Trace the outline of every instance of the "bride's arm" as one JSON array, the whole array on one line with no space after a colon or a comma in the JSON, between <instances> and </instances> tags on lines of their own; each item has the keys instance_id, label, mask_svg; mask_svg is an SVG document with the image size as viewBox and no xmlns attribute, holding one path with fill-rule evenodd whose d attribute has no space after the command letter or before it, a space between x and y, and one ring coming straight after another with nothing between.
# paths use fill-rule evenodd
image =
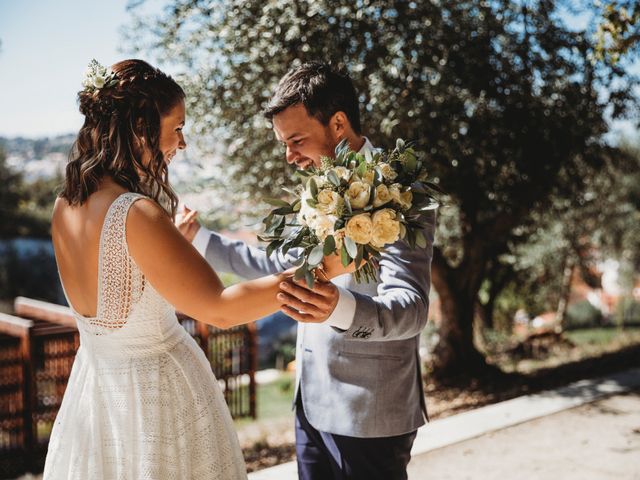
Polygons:
<instances>
[{"instance_id":1,"label":"bride's arm","mask_svg":"<svg viewBox=\"0 0 640 480\"><path fill-rule=\"evenodd\" d=\"M281 303L276 298L280 283L289 276L286 272L268 276L238 284L225 289L217 275L191 244L181 235L168 216L154 201L142 199L133 204L129 212L126 225L128 249L131 256L154 289L178 310L196 319L221 328L227 328L253 321L279 310Z\"/></svg>"}]
</instances>

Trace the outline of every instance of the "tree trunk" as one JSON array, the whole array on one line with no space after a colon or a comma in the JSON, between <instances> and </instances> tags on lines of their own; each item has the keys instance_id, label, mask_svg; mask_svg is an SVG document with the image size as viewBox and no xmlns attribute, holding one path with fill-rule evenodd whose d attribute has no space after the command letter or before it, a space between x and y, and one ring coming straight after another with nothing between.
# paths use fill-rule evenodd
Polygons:
<instances>
[{"instance_id":1,"label":"tree trunk","mask_svg":"<svg viewBox=\"0 0 640 480\"><path fill-rule=\"evenodd\" d=\"M556 312L556 323L560 326L562 330L565 330L566 324L566 314L568 307L569 300L571 292L571 284L576 265L575 259L572 253L570 251L565 258L561 293Z\"/></svg>"},{"instance_id":2,"label":"tree trunk","mask_svg":"<svg viewBox=\"0 0 640 480\"><path fill-rule=\"evenodd\" d=\"M432 277L434 286L439 296L442 313L442 318L439 330L439 340L435 348L433 364L433 373L436 378L444 380L462 376L478 376L482 373L487 371L487 365L483 356L477 349L473 340L473 331L474 313L479 286L466 292L455 287L463 283L456 281L458 275L447 265L445 260L434 252L434 262L432 268Z\"/></svg>"}]
</instances>

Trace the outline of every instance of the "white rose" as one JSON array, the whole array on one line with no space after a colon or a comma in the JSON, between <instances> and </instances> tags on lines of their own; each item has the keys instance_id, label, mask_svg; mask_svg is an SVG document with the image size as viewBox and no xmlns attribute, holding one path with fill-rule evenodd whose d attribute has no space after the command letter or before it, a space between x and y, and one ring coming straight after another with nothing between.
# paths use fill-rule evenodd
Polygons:
<instances>
[{"instance_id":1,"label":"white rose","mask_svg":"<svg viewBox=\"0 0 640 480\"><path fill-rule=\"evenodd\" d=\"M328 235L334 234L334 226L336 221L338 220L336 216L330 215L317 214L313 219L313 224L312 228L320 240L324 241Z\"/></svg>"},{"instance_id":2,"label":"white rose","mask_svg":"<svg viewBox=\"0 0 640 480\"><path fill-rule=\"evenodd\" d=\"M371 244L376 247L381 248L388 244L396 242L400 237L400 222L396 220L396 214L394 210L390 209L383 209L375 212L372 216L372 223Z\"/></svg>"},{"instance_id":3,"label":"white rose","mask_svg":"<svg viewBox=\"0 0 640 480\"><path fill-rule=\"evenodd\" d=\"M373 225L371 217L367 212L362 214L356 215L347 222L345 229L345 235L350 238L355 242L359 244L367 244L371 241Z\"/></svg>"},{"instance_id":4,"label":"white rose","mask_svg":"<svg viewBox=\"0 0 640 480\"><path fill-rule=\"evenodd\" d=\"M102 88L105 84L105 79L103 76L97 75L93 78L93 83L94 87L98 89Z\"/></svg>"},{"instance_id":5,"label":"white rose","mask_svg":"<svg viewBox=\"0 0 640 480\"><path fill-rule=\"evenodd\" d=\"M345 195L348 199L352 208L357 209L363 208L368 204L371 191L371 185L358 181L354 181L349 187Z\"/></svg>"},{"instance_id":6,"label":"white rose","mask_svg":"<svg viewBox=\"0 0 640 480\"><path fill-rule=\"evenodd\" d=\"M309 226L308 220L316 214L316 210L307 203L307 199L308 200L312 198L311 194L308 190L302 191L300 209L297 215L297 219L300 224L304 226Z\"/></svg>"},{"instance_id":7,"label":"white rose","mask_svg":"<svg viewBox=\"0 0 640 480\"><path fill-rule=\"evenodd\" d=\"M388 180L393 181L397 176L397 174L390 164L384 163L380 163L378 166L383 177Z\"/></svg>"},{"instance_id":8,"label":"white rose","mask_svg":"<svg viewBox=\"0 0 640 480\"><path fill-rule=\"evenodd\" d=\"M374 207L378 207L383 205L387 203L392 200L391 194L387 186L383 184L376 186L373 204Z\"/></svg>"},{"instance_id":9,"label":"white rose","mask_svg":"<svg viewBox=\"0 0 640 480\"><path fill-rule=\"evenodd\" d=\"M342 202L342 197L336 192L332 190L328 189L324 189L319 192L317 197L318 205L318 210L326 214L331 214L336 212Z\"/></svg>"}]
</instances>

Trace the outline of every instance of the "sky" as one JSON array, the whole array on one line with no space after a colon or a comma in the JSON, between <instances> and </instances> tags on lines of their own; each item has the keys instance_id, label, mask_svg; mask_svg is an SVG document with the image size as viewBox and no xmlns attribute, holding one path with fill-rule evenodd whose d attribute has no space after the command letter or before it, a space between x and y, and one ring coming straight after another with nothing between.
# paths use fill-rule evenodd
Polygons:
<instances>
[{"instance_id":1,"label":"sky","mask_svg":"<svg viewBox=\"0 0 640 480\"><path fill-rule=\"evenodd\" d=\"M130 15L126 10L127 0L0 0L0 136L10 137L19 136L33 138L71 133L76 133L82 124L82 117L77 109L76 96L81 86L83 74L89 61L94 58L104 65L109 65L129 56L121 51L122 43L120 31L129 21ZM587 19L565 14L565 20L572 28L581 28ZM151 12L158 11L165 2L161 0L148 0L144 11ZM636 130L629 122L621 122L614 127L629 133ZM640 73L640 68L633 68L636 73ZM640 67L640 61L635 66Z\"/></svg>"},{"instance_id":2,"label":"sky","mask_svg":"<svg viewBox=\"0 0 640 480\"><path fill-rule=\"evenodd\" d=\"M76 99L87 64L93 57L107 66L125 57L117 50L120 43L119 28L128 22L129 16L126 11L127 0L90 1L72 0L0 0L0 136L14 136L37 137L77 132L82 123L82 117L78 111Z\"/></svg>"}]
</instances>

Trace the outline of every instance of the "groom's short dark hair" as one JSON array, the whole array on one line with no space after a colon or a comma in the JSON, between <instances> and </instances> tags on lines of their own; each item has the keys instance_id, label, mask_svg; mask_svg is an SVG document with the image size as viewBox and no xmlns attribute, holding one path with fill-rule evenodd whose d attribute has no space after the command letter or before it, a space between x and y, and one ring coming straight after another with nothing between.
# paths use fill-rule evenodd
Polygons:
<instances>
[{"instance_id":1,"label":"groom's short dark hair","mask_svg":"<svg viewBox=\"0 0 640 480\"><path fill-rule=\"evenodd\" d=\"M358 97L350 77L344 72L336 70L329 65L321 62L309 62L291 69L280 81L274 94L264 112L266 118L271 121L274 116L291 106L301 103L306 109L308 114L318 119L323 125L327 125L334 114L339 111L344 112L348 119L355 133L361 134Z\"/></svg>"}]
</instances>

